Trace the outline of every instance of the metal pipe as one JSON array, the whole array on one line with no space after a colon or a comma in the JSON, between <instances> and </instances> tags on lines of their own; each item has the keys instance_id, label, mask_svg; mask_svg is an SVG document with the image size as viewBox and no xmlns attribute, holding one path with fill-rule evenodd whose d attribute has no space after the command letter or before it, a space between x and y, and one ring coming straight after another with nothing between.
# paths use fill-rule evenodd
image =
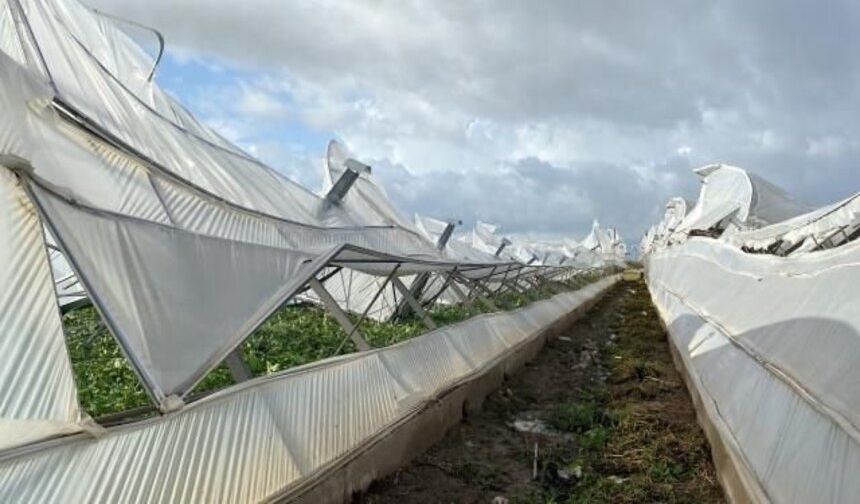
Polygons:
<instances>
[{"instance_id":1,"label":"metal pipe","mask_svg":"<svg viewBox=\"0 0 860 504\"><path fill-rule=\"evenodd\" d=\"M437 328L436 324L415 298L411 294L408 287L405 286L399 278L395 276L392 278L392 282L415 313L420 317L422 321L428 329L433 330Z\"/></svg>"},{"instance_id":2,"label":"metal pipe","mask_svg":"<svg viewBox=\"0 0 860 504\"><path fill-rule=\"evenodd\" d=\"M317 278L313 278L308 281L309 286L321 300L326 308L340 325L356 345L360 351L370 350L371 346L367 342L335 300L320 282Z\"/></svg>"}]
</instances>

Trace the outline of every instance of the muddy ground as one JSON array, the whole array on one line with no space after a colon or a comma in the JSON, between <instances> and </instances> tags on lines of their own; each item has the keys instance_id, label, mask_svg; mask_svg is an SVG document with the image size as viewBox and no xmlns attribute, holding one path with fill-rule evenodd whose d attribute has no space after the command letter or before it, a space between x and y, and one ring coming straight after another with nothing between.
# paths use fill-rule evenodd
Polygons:
<instances>
[{"instance_id":1,"label":"muddy ground","mask_svg":"<svg viewBox=\"0 0 860 504\"><path fill-rule=\"evenodd\" d=\"M408 503L631 502L723 502L708 448L684 385L673 366L664 333L642 281L621 283L561 338L550 341L538 357L487 399L482 410L454 428L439 444L393 475L373 484L368 492L355 498L356 503Z\"/></svg>"}]
</instances>

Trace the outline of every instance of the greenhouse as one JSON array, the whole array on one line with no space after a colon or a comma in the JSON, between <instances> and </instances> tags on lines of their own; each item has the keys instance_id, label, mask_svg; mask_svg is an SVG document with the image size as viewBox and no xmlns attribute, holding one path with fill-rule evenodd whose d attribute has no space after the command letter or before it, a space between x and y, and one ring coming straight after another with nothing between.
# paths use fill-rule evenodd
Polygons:
<instances>
[{"instance_id":1,"label":"greenhouse","mask_svg":"<svg viewBox=\"0 0 860 504\"><path fill-rule=\"evenodd\" d=\"M314 130L314 189L241 140L225 138L200 108L193 113L158 82L173 61L160 31L72 0L0 0L0 502L343 502L411 504L425 502L854 502L860 485L860 394L854 378L860 353L860 196L834 192L802 202L813 182L777 177L772 154L787 145L826 168L859 145L841 132L767 129L762 97L740 93L747 116L731 109L725 89L705 99L706 78L683 85L677 54L660 45L661 60L637 65L631 55L658 30L617 45L596 35L612 15L569 30L572 60L535 60L514 72L509 64L528 54L506 49L470 58L438 47L440 38L487 36L494 51L522 25L536 31L523 15L508 15L493 31L468 10L439 14L438 33L401 20L384 25L381 5L348 13L393 36L363 46L352 29L332 45L339 57L353 43L375 58L394 40L408 49L432 41L433 60L406 79L406 49L393 64L391 109L415 108L426 124L385 117L395 126L360 140L336 128ZM394 173L416 159L432 165L423 181L432 203L410 199ZM634 90L603 95L601 76L628 83L618 71L664 64L672 78L641 77ZM437 126L435 142L397 145L412 156L377 156L381 135L418 137ZM719 18L720 34L730 26L721 10L695 9L695 19ZM260 125L285 144L294 131L279 122ZM564 64L576 79L533 84ZM644 229L636 259L621 235ZM366 106L360 84L343 88L354 107ZM414 91L444 73L444 84L437 94ZM717 150L755 171L709 160ZM644 92L654 84L668 87L666 103ZM354 79L330 56L307 55ZM324 45L315 25L297 41ZM340 118L354 131L372 130L370 123ZM312 14L333 26L337 17L314 6ZM744 120L759 129L733 137ZM468 156L443 152L450 141ZM435 111L432 100L457 102ZM637 212L650 197L652 213ZM687 107L673 107L689 91Z\"/></svg>"},{"instance_id":2,"label":"greenhouse","mask_svg":"<svg viewBox=\"0 0 860 504\"><path fill-rule=\"evenodd\" d=\"M712 164L696 171L703 181L699 199L692 208L676 197L669 201L664 219L647 233L641 245L650 291L670 335L670 341L711 444L721 483L732 502L851 502L860 491L855 475L860 463L857 390L852 377L856 370L860 317L856 296L860 250L860 218L856 204L858 195L818 209L806 208L780 189L739 167Z\"/></svg>"},{"instance_id":3,"label":"greenhouse","mask_svg":"<svg viewBox=\"0 0 860 504\"><path fill-rule=\"evenodd\" d=\"M626 249L619 234L596 223L586 240L562 244L522 242L481 221L468 233L456 231L457 222L402 215L373 177L372 169L334 140L325 155L325 188L318 194L288 179L215 133L159 87L154 78L160 57L147 54L120 28L122 22L70 0L0 1L0 214L0 284L5 288L0 303L0 500L44 502L257 501L267 499L342 500L394 468L458 418L466 401L483 396L539 349L548 333L591 304L619 279L611 273L625 262ZM281 363L249 362L248 351L262 326L293 304L336 322L340 336L331 353L284 370ZM134 408L81 407L81 385L90 378L71 354L72 322L95 326L119 382L142 392ZM429 332L386 347L365 334L378 324L410 318ZM439 328L437 308L482 305L488 313ZM497 313L498 296L506 293L536 302ZM92 352L93 339L88 336L75 351Z\"/></svg>"}]
</instances>

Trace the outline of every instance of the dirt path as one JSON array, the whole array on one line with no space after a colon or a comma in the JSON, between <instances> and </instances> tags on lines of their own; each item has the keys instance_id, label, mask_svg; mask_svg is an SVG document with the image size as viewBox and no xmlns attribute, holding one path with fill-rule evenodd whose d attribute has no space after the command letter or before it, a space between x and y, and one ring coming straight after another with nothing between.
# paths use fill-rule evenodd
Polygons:
<instances>
[{"instance_id":1,"label":"dirt path","mask_svg":"<svg viewBox=\"0 0 860 504\"><path fill-rule=\"evenodd\" d=\"M642 282L620 284L562 337L549 342L537 359L485 401L484 409L453 429L445 439L405 468L376 484L354 501L362 503L618 502L720 502L724 499L716 481L707 446L686 391L672 364L664 333Z\"/></svg>"}]
</instances>

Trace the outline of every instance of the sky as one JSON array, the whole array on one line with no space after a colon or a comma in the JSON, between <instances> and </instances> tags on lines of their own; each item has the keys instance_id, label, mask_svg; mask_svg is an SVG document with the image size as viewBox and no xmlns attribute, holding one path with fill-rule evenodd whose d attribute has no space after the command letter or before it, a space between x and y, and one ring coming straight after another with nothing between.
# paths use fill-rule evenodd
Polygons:
<instances>
[{"instance_id":1,"label":"sky","mask_svg":"<svg viewBox=\"0 0 860 504\"><path fill-rule=\"evenodd\" d=\"M319 0L296 2L277 0L89 0L91 6L156 28L166 37L167 55L158 71L159 82L213 128L290 177L315 190L321 185L321 161L328 139L337 138L370 165L394 202L407 213L462 219L467 227L477 219L501 225L503 233L544 239L583 238L594 220L616 227L632 246L662 215L665 201L676 194L695 200L700 182L690 169L719 161L747 168L786 189L804 203L820 206L860 191L860 172L854 163L860 148L860 34L860 3L848 1L601 1Z\"/></svg>"}]
</instances>

